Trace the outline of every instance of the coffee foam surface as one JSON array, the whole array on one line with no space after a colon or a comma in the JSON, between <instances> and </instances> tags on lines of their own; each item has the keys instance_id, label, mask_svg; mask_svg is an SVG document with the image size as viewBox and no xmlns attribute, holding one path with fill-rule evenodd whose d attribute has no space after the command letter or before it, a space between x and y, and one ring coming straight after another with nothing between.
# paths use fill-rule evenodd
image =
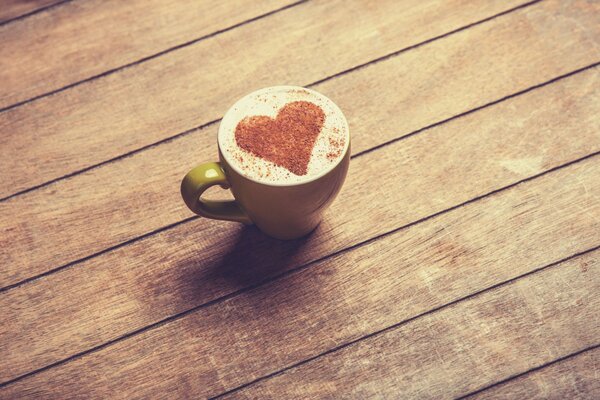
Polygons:
<instances>
[{"instance_id":1,"label":"coffee foam surface","mask_svg":"<svg viewBox=\"0 0 600 400\"><path fill-rule=\"evenodd\" d=\"M327 173L344 157L349 145L349 132L346 120L339 108L328 98L315 91L295 86L280 86L256 91L239 100L226 114L220 124L218 138L220 149L229 164L241 174L255 181L270 184L297 184L311 180ZM274 118L285 105L297 101L308 101L318 106L323 110L325 117L323 124L312 151L306 174L299 176L282 167L242 149L236 144L235 133L238 123L246 117L262 115Z\"/></svg>"}]
</instances>

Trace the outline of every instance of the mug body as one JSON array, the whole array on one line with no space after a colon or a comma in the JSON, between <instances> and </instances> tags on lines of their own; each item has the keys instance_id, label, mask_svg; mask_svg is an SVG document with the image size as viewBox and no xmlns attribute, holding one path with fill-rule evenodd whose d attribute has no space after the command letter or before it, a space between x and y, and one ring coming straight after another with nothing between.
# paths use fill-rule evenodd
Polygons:
<instances>
[{"instance_id":1,"label":"mug body","mask_svg":"<svg viewBox=\"0 0 600 400\"><path fill-rule=\"evenodd\" d=\"M242 209L246 212L254 224L267 235L280 239L292 239L301 237L309 233L316 228L322 219L323 213L339 193L347 174L350 160L349 142L345 149L345 154L333 168L325 174L310 181L297 184L285 185L268 184L252 180L238 172L223 155L219 148L219 155L222 167L227 177L232 193Z\"/></svg>"}]
</instances>

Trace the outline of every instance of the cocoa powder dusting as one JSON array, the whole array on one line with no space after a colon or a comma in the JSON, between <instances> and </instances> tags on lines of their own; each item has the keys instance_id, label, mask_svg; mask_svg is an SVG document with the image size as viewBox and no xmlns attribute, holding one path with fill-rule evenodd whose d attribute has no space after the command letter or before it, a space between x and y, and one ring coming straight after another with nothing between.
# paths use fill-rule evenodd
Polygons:
<instances>
[{"instance_id":1,"label":"cocoa powder dusting","mask_svg":"<svg viewBox=\"0 0 600 400\"><path fill-rule=\"evenodd\" d=\"M326 156L328 160L332 161L338 158L341 154L343 150L344 146L344 141L343 139L339 139L337 140L333 138L329 138L330 149L331 149L329 153L328 152ZM333 128L334 131L338 131L337 128Z\"/></svg>"},{"instance_id":2,"label":"cocoa powder dusting","mask_svg":"<svg viewBox=\"0 0 600 400\"><path fill-rule=\"evenodd\" d=\"M254 116L246 117L237 124L235 131L235 139L238 146L242 149L288 170L296 175L302 176L307 174L311 154L325 119L325 114L319 106L307 101L295 101L287 104L280 110L275 119L265 116ZM268 177L271 171L266 171Z\"/></svg>"}]
</instances>

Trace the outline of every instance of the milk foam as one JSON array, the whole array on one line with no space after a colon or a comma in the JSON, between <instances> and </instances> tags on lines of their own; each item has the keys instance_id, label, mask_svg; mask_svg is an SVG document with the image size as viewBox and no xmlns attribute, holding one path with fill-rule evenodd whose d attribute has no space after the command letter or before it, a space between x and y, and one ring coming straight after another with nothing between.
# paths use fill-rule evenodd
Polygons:
<instances>
[{"instance_id":1,"label":"milk foam","mask_svg":"<svg viewBox=\"0 0 600 400\"><path fill-rule=\"evenodd\" d=\"M349 132L346 120L339 108L328 98L315 91L295 86L278 86L260 90L252 93L239 100L228 111L220 124L218 138L220 148L223 155L230 165L239 173L255 181L270 184L297 184L311 180L325 174L335 167L348 151L349 143ZM287 104L296 101L308 101L320 107L326 116L319 135L312 151L307 174L300 176L293 173L288 170L238 147L235 137L235 131L239 122L246 117L261 115L275 118L278 112Z\"/></svg>"}]
</instances>

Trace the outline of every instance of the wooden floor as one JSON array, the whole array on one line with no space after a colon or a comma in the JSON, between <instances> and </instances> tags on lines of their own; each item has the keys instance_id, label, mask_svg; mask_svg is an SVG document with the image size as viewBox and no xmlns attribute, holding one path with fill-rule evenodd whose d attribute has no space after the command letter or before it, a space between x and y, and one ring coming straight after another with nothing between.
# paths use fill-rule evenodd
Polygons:
<instances>
[{"instance_id":1,"label":"wooden floor","mask_svg":"<svg viewBox=\"0 0 600 400\"><path fill-rule=\"evenodd\" d=\"M128 398L553 398L600 398L600 2L595 0L526 0L232 1L95 0L35 1L0 0L0 399ZM332 98L347 115L351 128L353 158L345 187L317 231L305 239L285 243L263 236L256 228L198 218L180 200L179 181L193 165L217 159L215 136L220 117L236 99L255 89L276 84L294 84L314 88Z\"/></svg>"}]
</instances>

